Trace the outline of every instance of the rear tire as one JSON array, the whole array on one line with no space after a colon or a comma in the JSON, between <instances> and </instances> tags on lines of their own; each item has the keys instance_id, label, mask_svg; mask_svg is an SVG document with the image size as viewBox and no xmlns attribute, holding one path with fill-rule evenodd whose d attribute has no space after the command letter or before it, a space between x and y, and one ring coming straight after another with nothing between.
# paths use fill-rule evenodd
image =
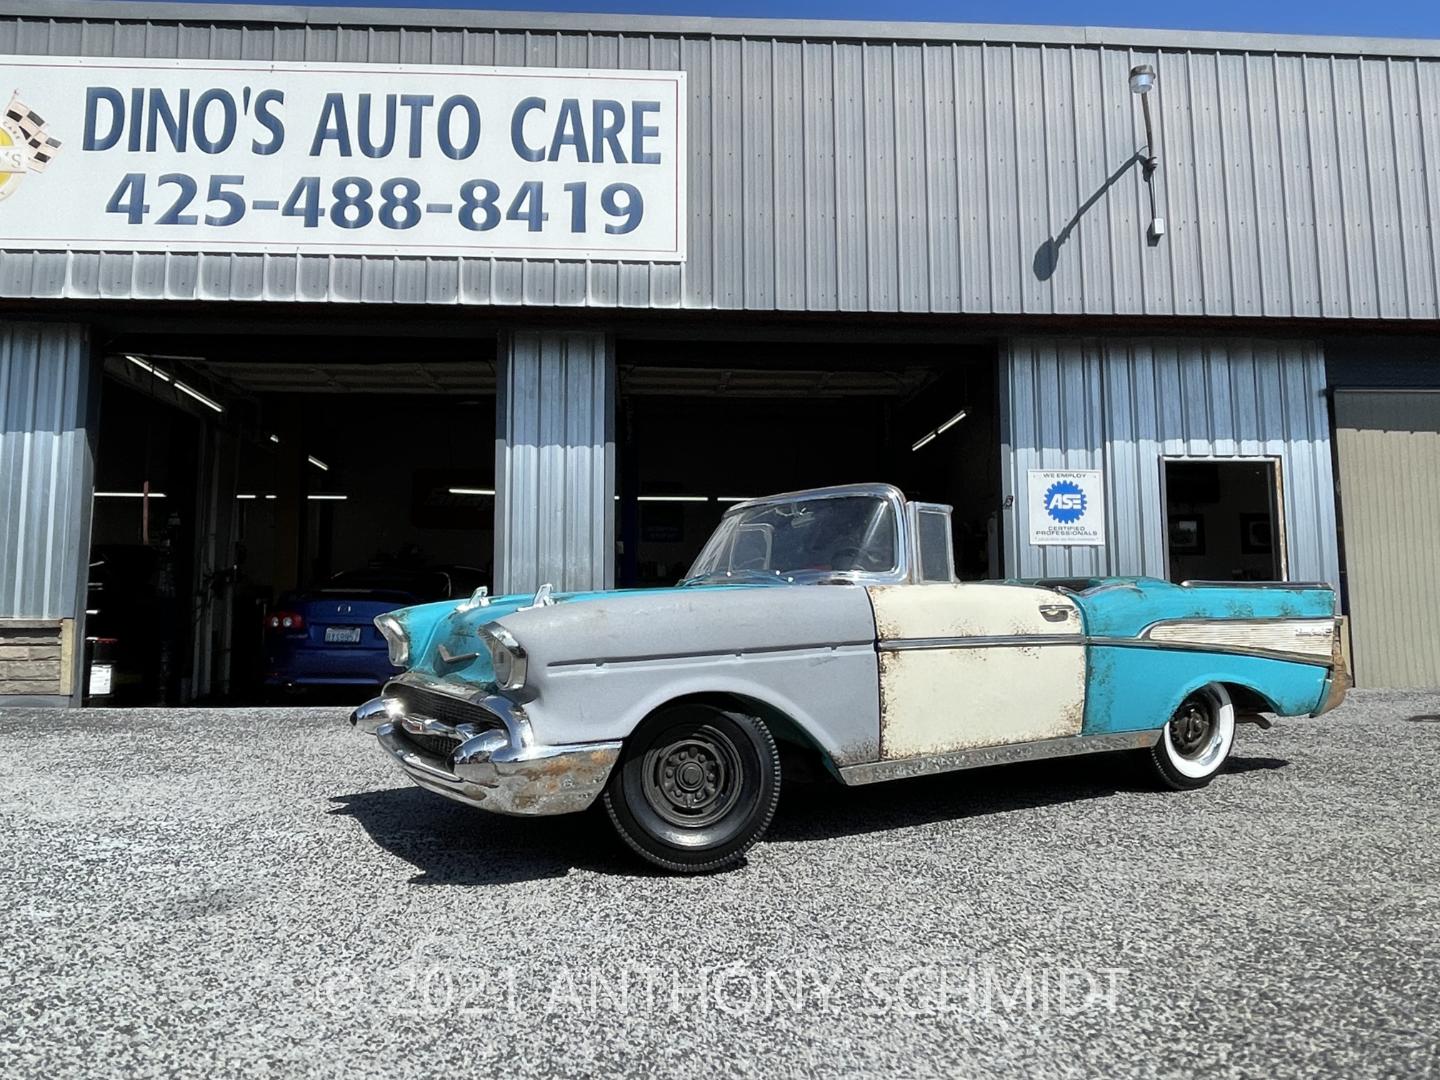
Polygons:
<instances>
[{"instance_id":1,"label":"rear tire","mask_svg":"<svg viewBox=\"0 0 1440 1080\"><path fill-rule=\"evenodd\" d=\"M771 733L759 718L699 703L670 706L646 719L629 739L603 794L604 805L617 831L629 847L654 865L676 873L710 873L738 864L771 823L782 785L779 753Z\"/></svg>"},{"instance_id":2,"label":"rear tire","mask_svg":"<svg viewBox=\"0 0 1440 1080\"><path fill-rule=\"evenodd\" d=\"M1234 707L1226 689L1217 683L1196 690L1185 699L1163 728L1159 739L1148 753L1160 784L1172 790L1189 790L1204 787L1221 771L1232 749L1235 731Z\"/></svg>"}]
</instances>

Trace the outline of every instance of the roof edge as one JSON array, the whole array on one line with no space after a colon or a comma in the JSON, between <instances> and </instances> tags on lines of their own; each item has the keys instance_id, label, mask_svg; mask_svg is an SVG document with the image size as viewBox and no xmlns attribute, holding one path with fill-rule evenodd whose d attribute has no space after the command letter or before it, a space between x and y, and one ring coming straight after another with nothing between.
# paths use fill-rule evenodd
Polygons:
<instances>
[{"instance_id":1,"label":"roof edge","mask_svg":"<svg viewBox=\"0 0 1440 1080\"><path fill-rule=\"evenodd\" d=\"M879 21L773 19L439 9L415 7L337 7L306 5L174 2L155 0L0 0L0 16L54 20L145 21L240 24L391 26L655 34L670 36L750 37L825 40L933 41L1106 46L1151 49L1430 58L1440 58L1440 39L1410 39L1129 28Z\"/></svg>"}]
</instances>

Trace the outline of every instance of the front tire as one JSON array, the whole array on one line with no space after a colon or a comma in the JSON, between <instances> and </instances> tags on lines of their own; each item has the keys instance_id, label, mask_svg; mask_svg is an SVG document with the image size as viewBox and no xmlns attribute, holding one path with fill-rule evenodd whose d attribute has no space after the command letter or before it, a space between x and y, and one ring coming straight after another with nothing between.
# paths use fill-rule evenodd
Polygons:
<instances>
[{"instance_id":1,"label":"front tire","mask_svg":"<svg viewBox=\"0 0 1440 1080\"><path fill-rule=\"evenodd\" d=\"M1222 769L1233 747L1235 728L1234 708L1226 689L1217 683L1196 690L1185 699L1163 728L1159 739L1150 751L1150 758L1160 784L1173 790L1188 790L1203 787Z\"/></svg>"},{"instance_id":2,"label":"front tire","mask_svg":"<svg viewBox=\"0 0 1440 1080\"><path fill-rule=\"evenodd\" d=\"M675 873L701 873L718 871L737 864L768 827L778 802L781 780L780 758L774 739L765 724L757 718L706 704L695 703L668 707L646 719L626 742L625 750L602 796L612 822L626 844L649 862Z\"/></svg>"}]
</instances>

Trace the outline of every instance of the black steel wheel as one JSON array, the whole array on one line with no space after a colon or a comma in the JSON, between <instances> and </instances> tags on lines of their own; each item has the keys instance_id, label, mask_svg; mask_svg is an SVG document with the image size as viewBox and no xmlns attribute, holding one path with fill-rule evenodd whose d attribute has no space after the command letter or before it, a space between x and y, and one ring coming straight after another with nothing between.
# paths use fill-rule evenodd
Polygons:
<instances>
[{"instance_id":1,"label":"black steel wheel","mask_svg":"<svg viewBox=\"0 0 1440 1080\"><path fill-rule=\"evenodd\" d=\"M603 794L604 805L621 838L638 854L658 866L676 873L714 872L737 864L770 824L779 796L781 773L778 750L770 732L760 719L709 704L687 703L664 708L644 721L630 738Z\"/></svg>"}]
</instances>

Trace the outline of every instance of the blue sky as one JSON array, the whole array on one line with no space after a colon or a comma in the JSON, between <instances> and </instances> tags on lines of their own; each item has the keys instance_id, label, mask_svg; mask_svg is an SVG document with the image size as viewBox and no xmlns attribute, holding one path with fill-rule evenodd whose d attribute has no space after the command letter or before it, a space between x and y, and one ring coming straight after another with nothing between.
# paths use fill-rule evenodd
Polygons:
<instances>
[{"instance_id":1,"label":"blue sky","mask_svg":"<svg viewBox=\"0 0 1440 1080\"><path fill-rule=\"evenodd\" d=\"M532 0L501 0L492 4L471 0L394 0L375 6L631 13L817 19L894 19L925 21L1056 24L1299 33L1440 38L1440 0L1352 0L1342 3L1326 0L1092 0L1083 4L1058 0L901 0L897 3L879 3L874 0ZM358 6L355 0L302 0L313 6Z\"/></svg>"}]
</instances>

